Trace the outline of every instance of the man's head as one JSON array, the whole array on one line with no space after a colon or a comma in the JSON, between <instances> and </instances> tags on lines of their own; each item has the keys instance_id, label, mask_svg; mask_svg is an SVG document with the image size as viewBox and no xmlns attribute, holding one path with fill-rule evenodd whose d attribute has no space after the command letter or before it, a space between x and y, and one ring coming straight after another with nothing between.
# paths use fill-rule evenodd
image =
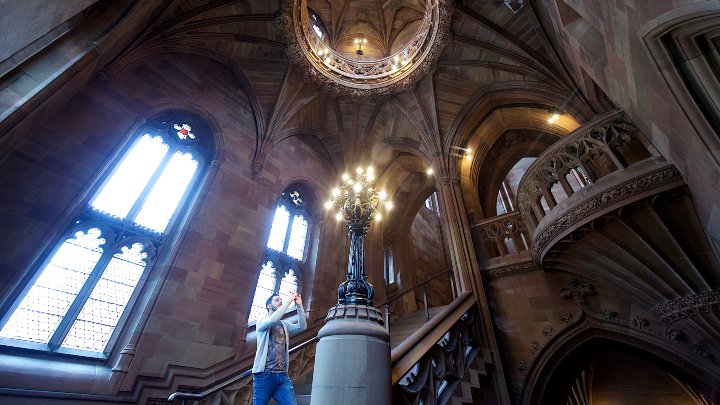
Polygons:
<instances>
[{"instance_id":1,"label":"man's head","mask_svg":"<svg viewBox=\"0 0 720 405\"><path fill-rule=\"evenodd\" d=\"M275 293L273 293L266 301L266 307L269 312L272 312L278 309L282 304L282 299L279 294Z\"/></svg>"}]
</instances>

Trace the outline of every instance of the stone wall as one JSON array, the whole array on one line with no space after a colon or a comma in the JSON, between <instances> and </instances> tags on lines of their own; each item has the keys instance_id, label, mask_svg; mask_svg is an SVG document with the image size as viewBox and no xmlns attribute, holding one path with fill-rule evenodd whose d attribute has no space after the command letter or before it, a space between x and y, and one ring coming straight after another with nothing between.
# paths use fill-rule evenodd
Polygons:
<instances>
[{"instance_id":1,"label":"stone wall","mask_svg":"<svg viewBox=\"0 0 720 405\"><path fill-rule=\"evenodd\" d=\"M274 144L259 174L253 174L250 164L255 146L255 121L245 92L229 70L212 61L198 57L167 56L141 60L106 83L94 82L66 103L65 107L0 162L0 242L4 248L0 260L0 282L5 296L37 269L34 258L58 237L95 190L107 162L119 154L136 119L167 109L186 109L206 118L216 133L217 154L186 222L180 225L178 243L164 246L166 260L149 269L149 278L107 365L78 365L76 372L66 366L62 390L110 394L111 367L130 340L134 354L120 388L131 391L140 376L163 376L171 365L202 369L255 350L244 343L249 310L277 196L294 181L304 182L318 205L329 192L324 185L333 184L335 171L324 152L295 136ZM304 292L307 308L312 299L317 317L323 319L328 307L336 302L335 288L320 288L320 284L338 285L348 254L325 245L327 240L343 240L345 231L339 225L323 226L325 210L313 206L313 225L309 236L315 249L330 249L325 253L311 252L312 261L307 270L317 281ZM4 386L50 389L54 383L29 377L56 362L23 363L23 354L3 354L5 369L0 372L10 376ZM95 374L95 379L87 379L87 373ZM67 365L67 358L56 363Z\"/></svg>"}]
</instances>

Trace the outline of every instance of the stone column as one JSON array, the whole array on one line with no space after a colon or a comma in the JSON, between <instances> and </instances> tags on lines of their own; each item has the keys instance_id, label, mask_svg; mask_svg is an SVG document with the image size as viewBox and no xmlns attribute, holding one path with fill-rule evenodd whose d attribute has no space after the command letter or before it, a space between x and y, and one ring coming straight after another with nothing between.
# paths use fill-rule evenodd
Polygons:
<instances>
[{"instance_id":1,"label":"stone column","mask_svg":"<svg viewBox=\"0 0 720 405\"><path fill-rule=\"evenodd\" d=\"M326 320L326 324L318 333L319 341L316 348L315 363L313 374L311 405L343 404L348 405L391 405L391 371L389 337L384 327L383 313L372 307L363 305L336 305L329 310Z\"/></svg>"},{"instance_id":2,"label":"stone column","mask_svg":"<svg viewBox=\"0 0 720 405\"><path fill-rule=\"evenodd\" d=\"M460 188L459 180L445 177L438 180L438 191L450 255L455 277L457 293L472 291L477 299L482 319L482 328L486 346L493 353L493 367L494 389L501 404L510 404L509 394L500 358L486 295L476 257Z\"/></svg>"}]
</instances>

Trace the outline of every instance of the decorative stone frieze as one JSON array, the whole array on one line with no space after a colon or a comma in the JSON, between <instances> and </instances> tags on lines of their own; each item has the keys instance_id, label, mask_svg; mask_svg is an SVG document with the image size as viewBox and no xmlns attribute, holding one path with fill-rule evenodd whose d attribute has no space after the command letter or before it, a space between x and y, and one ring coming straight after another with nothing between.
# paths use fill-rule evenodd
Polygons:
<instances>
[{"instance_id":1,"label":"decorative stone frieze","mask_svg":"<svg viewBox=\"0 0 720 405\"><path fill-rule=\"evenodd\" d=\"M483 271L483 278L488 279L494 279L522 274L541 270L541 267L537 265L534 261L526 261L524 262L511 264L485 271Z\"/></svg>"},{"instance_id":2,"label":"decorative stone frieze","mask_svg":"<svg viewBox=\"0 0 720 405\"><path fill-rule=\"evenodd\" d=\"M661 319L665 322L670 324L676 321L683 319L702 313L708 313L714 310L720 309L720 291L716 290L710 290L678 298L652 308L651 313Z\"/></svg>"},{"instance_id":3,"label":"decorative stone frieze","mask_svg":"<svg viewBox=\"0 0 720 405\"><path fill-rule=\"evenodd\" d=\"M566 231L582 223L586 222L595 214L605 209L612 207L633 196L647 193L655 189L683 180L680 171L673 165L669 165L647 174L641 175L597 195L589 199L568 211L543 229L536 231L532 245L532 255L536 261L541 262L543 253L547 250L549 244Z\"/></svg>"}]
</instances>

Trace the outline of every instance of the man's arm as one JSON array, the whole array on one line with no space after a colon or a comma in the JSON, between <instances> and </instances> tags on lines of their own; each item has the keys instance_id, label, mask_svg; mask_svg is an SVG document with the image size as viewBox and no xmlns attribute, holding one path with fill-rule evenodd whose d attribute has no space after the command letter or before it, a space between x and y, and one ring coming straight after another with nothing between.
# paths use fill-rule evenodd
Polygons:
<instances>
[{"instance_id":1,"label":"man's arm","mask_svg":"<svg viewBox=\"0 0 720 405\"><path fill-rule=\"evenodd\" d=\"M288 323L288 332L292 333L293 332L299 332L304 330L307 328L307 324L303 306L302 305L302 300L300 294L297 294L294 300L296 304L298 316L298 323Z\"/></svg>"},{"instance_id":2,"label":"man's arm","mask_svg":"<svg viewBox=\"0 0 720 405\"><path fill-rule=\"evenodd\" d=\"M256 327L256 331L260 331L268 328L272 324L277 321L281 319L291 302L293 302L297 296L297 295L289 297L275 312L269 316L263 318L257 322Z\"/></svg>"}]
</instances>

